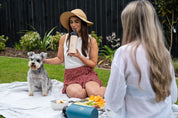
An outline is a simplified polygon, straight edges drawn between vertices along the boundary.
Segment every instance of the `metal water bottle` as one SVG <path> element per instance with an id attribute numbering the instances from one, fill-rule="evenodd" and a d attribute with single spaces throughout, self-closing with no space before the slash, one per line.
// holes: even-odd
<path id="1" fill-rule="evenodd" d="M 98 118 L 98 110 L 95 108 L 87 106 L 80 105 L 74 104 L 69 105 L 71 106 L 67 106 L 63 108 L 63 115 L 67 118 Z"/>
<path id="2" fill-rule="evenodd" d="M 78 35 L 76 31 L 76 30 L 73 32 L 71 32 L 70 42 L 69 49 L 69 53 L 76 53 L 77 45 L 78 39 Z"/>

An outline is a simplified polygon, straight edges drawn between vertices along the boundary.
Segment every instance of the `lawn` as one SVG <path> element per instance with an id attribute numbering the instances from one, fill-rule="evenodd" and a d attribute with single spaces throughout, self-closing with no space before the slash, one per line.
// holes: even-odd
<path id="1" fill-rule="evenodd" d="M 16 58 L 0 56 L 0 83 L 8 83 L 16 81 L 27 81 L 27 73 L 29 68 L 28 65 L 28 59 Z M 52 65 L 44 64 L 45 67 L 47 71 L 49 76 L 51 79 L 55 79 L 63 82 L 64 80 L 64 65 Z M 105 87 L 107 84 L 110 72 L 111 71 L 107 70 L 96 68 L 95 70 L 98 75 L 98 76 L 102 82 Z"/>

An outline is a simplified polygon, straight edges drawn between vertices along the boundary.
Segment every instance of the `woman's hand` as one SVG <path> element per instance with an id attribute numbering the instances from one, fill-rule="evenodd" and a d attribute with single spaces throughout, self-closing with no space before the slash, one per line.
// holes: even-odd
<path id="1" fill-rule="evenodd" d="M 76 53 L 69 53 L 68 51 L 68 55 L 71 56 L 78 57 L 78 59 L 81 55 L 79 51 L 77 50 L 79 49 L 76 49 Z"/>

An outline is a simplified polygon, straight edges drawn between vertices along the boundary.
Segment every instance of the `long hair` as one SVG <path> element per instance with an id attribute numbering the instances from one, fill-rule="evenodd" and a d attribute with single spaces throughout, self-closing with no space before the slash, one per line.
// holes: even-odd
<path id="1" fill-rule="evenodd" d="M 87 55 L 89 42 L 88 41 L 89 36 L 88 32 L 88 28 L 87 23 L 82 20 L 81 21 L 81 35 L 82 43 L 82 47 L 81 51 L 82 49 L 82 53 L 86 58 Z M 72 31 L 72 29 L 70 25 L 70 19 L 68 23 L 69 27 L 69 35 L 67 39 L 68 43 L 69 41 L 68 46 L 68 48 L 69 50 L 70 40 L 71 35 L 70 35 Z M 76 17 L 79 18 L 77 16 L 73 16 L 71 17 Z"/>
<path id="2" fill-rule="evenodd" d="M 164 44 L 165 37 L 164 37 L 161 26 L 160 24 L 155 10 L 151 3 L 145 0 L 140 0 L 142 1 L 136 1 L 132 2 L 129 4 L 127 6 L 123 11 L 121 15 L 122 24 L 123 28 L 123 36 L 122 45 L 133 42 L 135 48 L 130 49 L 134 52 L 134 58 L 131 54 L 131 57 L 138 72 L 140 74 L 138 84 L 140 88 L 141 77 L 141 73 L 140 69 L 136 60 L 136 55 L 137 47 L 141 44 L 142 44 L 146 53 L 146 55 L 150 65 L 150 80 L 152 88 L 155 93 L 156 99 L 157 102 L 165 100 L 166 97 L 170 95 L 170 87 L 172 79 L 171 76 L 170 68 L 170 64 L 172 64 L 171 57 L 169 53 Z"/>

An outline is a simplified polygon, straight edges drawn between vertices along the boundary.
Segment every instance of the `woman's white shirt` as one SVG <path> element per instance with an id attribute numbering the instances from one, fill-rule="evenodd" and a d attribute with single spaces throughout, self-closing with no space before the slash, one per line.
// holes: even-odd
<path id="1" fill-rule="evenodd" d="M 153 90 L 152 89 L 150 82 L 150 74 L 149 76 L 150 70 L 149 63 L 146 57 L 146 55 L 143 46 L 141 45 L 137 48 L 136 57 L 136 59 L 141 71 L 141 84 L 140 82 L 141 90 L 138 86 L 139 75 L 130 56 L 131 48 L 131 44 L 126 44 L 128 45 L 121 46 L 115 53 L 113 61 L 111 67 L 111 71 L 105 95 L 106 102 L 106 106 L 105 107 L 115 112 L 115 118 L 173 118 L 172 110 L 171 109 L 172 103 L 176 102 L 177 98 L 177 87 L 175 79 L 174 69 L 171 64 L 172 83 L 171 86 L 171 95 L 167 97 L 164 101 L 157 103 L 155 100 L 155 94 Z"/>
<path id="2" fill-rule="evenodd" d="M 67 40 L 68 34 L 66 34 L 64 45 L 64 57 L 65 69 L 70 69 L 80 67 L 86 65 L 78 58 L 73 56 L 69 56 L 67 50 L 68 52 L 68 44 Z M 81 51 L 82 47 L 82 41 L 81 37 L 78 37 L 78 39 L 77 48 L 79 52 L 83 57 L 84 55 L 82 53 L 82 49 Z M 87 57 L 85 57 L 89 59 L 89 53 L 87 53 Z M 89 41 L 90 43 L 90 39 L 89 37 Z"/>

